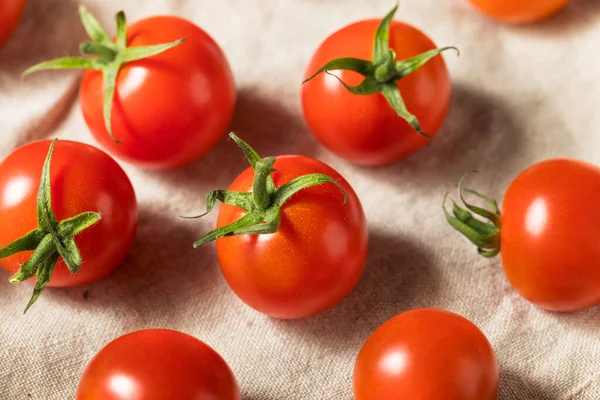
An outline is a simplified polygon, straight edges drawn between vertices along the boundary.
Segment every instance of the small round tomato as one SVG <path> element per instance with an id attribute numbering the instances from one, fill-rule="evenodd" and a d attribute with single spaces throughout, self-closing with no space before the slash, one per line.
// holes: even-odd
<path id="1" fill-rule="evenodd" d="M 151 169 L 170 169 L 186 164 L 204 155 L 219 141 L 231 121 L 236 99 L 236 91 L 230 67 L 221 49 L 209 35 L 188 20 L 172 16 L 165 16 L 146 18 L 127 27 L 124 12 L 117 13 L 117 37 L 112 41 L 95 18 L 84 7 L 80 7 L 81 20 L 93 41 L 82 43 L 81 50 L 87 57 L 78 58 L 68 57 L 47 61 L 29 68 L 23 75 L 42 70 L 80 68 L 85 70 L 79 94 L 81 108 L 86 122 L 96 140 L 111 153 L 124 160 Z"/>
<path id="2" fill-rule="evenodd" d="M 227 129 L 232 117 L 236 99 L 235 86 L 229 65 L 222 51 L 212 38 L 197 26 L 186 20 L 171 15 L 144 19 L 129 26 L 127 30 L 127 42 L 129 47 L 149 46 L 172 41 L 185 37 L 185 42 L 153 57 L 127 63 L 120 69 L 116 84 L 115 99 L 113 103 L 112 126 L 114 137 L 121 142 L 115 142 L 107 132 L 103 115 L 104 80 L 101 72 L 89 70 L 84 74 L 80 89 L 80 103 L 86 122 L 97 141 L 112 154 L 127 161 L 152 169 L 169 169 L 186 164 L 206 154 L 220 139 Z"/>
<path id="3" fill-rule="evenodd" d="M 237 176 L 227 191 L 215 191 L 208 197 L 209 212 L 214 202 L 214 196 L 223 202 L 217 222 L 217 229 L 196 242 L 196 246 L 215 239 L 220 266 L 226 280 L 235 293 L 247 304 L 259 311 L 273 317 L 290 319 L 308 317 L 332 307 L 348 295 L 359 280 L 366 262 L 368 234 L 364 212 L 356 193 L 341 175 L 321 161 L 298 155 L 264 158 Z M 232 134 L 233 139 L 249 154 L 249 146 Z"/>
<path id="4" fill-rule="evenodd" d="M 0 46 L 4 43 L 15 29 L 19 22 L 25 6 L 25 0 L 0 0 Z"/>
<path id="5" fill-rule="evenodd" d="M 511 23 L 525 23 L 539 21 L 552 15 L 564 8 L 569 2 L 569 0 L 504 0 L 500 1 L 494 0 L 470 0 L 472 4 L 484 13 L 489 16 L 496 19 Z"/>
<path id="6" fill-rule="evenodd" d="M 417 128 L 429 136 L 434 136 L 441 126 L 449 109 L 451 89 L 449 73 L 441 55 L 437 55 L 414 71 L 414 65 L 405 65 L 398 74 L 379 81 L 381 88 L 375 87 L 376 93 L 364 94 L 353 94 L 345 85 L 358 85 L 365 81 L 365 75 L 350 69 L 331 68 L 327 73 L 320 73 L 304 83 L 302 89 L 302 105 L 305 119 L 311 131 L 322 144 L 341 157 L 353 163 L 367 165 L 382 165 L 402 159 L 428 143 L 428 138 L 418 133 Z M 383 21 L 379 20 L 364 20 L 345 27 L 332 34 L 316 50 L 306 70 L 306 79 L 332 60 L 349 57 L 361 60 L 372 60 L 374 51 L 374 38 Z M 397 60 L 406 60 L 435 49 L 435 44 L 418 29 L 400 21 L 389 21 L 389 49 L 393 50 Z M 406 106 L 403 111 L 396 98 L 393 108 L 391 101 L 398 89 Z M 375 61 L 362 67 L 367 71 L 378 65 Z M 367 78 L 374 82 L 373 76 L 366 74 Z"/>
<path id="7" fill-rule="evenodd" d="M 536 164 L 523 172 L 512 183 L 505 194 L 502 209 L 501 243 L 500 252 L 505 273 L 512 286 L 526 299 L 542 308 L 558 311 L 574 311 L 600 305 L 600 246 L 596 230 L 600 223 L 600 210 L 597 203 L 600 198 L 600 167 L 576 160 L 556 159 Z"/>
<path id="8" fill-rule="evenodd" d="M 325 174 L 337 181 L 344 189 L 348 198 L 347 203 L 343 205 L 343 194 L 332 184 L 309 188 L 294 195 L 281 209 L 281 225 L 276 233 L 268 235 L 242 235 L 218 239 L 216 244 L 218 257 L 225 278 L 235 293 L 248 305 L 270 316 L 281 318 L 299 318 L 311 316 L 332 307 L 348 295 L 358 281 L 364 268 L 367 252 L 367 232 L 365 216 L 358 198 L 352 188 L 336 171 L 319 161 L 303 156 L 279 156 L 274 165 L 276 171 L 272 175 L 276 188 L 300 176 L 313 173 Z M 246 214 L 242 209 L 224 204 L 219 213 L 217 227 L 225 226 L 238 220 Z M 254 171 L 249 167 L 233 181 L 228 190 L 247 192 L 252 191 Z"/>
<path id="9" fill-rule="evenodd" d="M 455 313 L 434 309 L 417 309 L 400 314 L 386 322 L 371 335 L 362 348 L 356 361 L 353 377 L 354 396 L 356 400 L 403 400 L 407 399 L 430 400 L 497 400 L 499 384 L 499 371 L 493 349 L 485 336 L 473 323 Z"/>
<path id="10" fill-rule="evenodd" d="M 477 246 L 480 254 L 490 257 L 500 253 L 504 270 L 509 281 L 519 294 L 532 303 L 542 308 L 554 311 L 576 311 L 600 305 L 600 243 L 597 239 L 596 227 L 600 225 L 600 209 L 596 206 L 600 195 L 600 167 L 580 161 L 567 159 L 553 159 L 536 164 L 521 173 L 510 185 L 504 198 L 501 214 L 495 201 L 469 189 L 463 189 L 459 183 L 459 192 L 469 191 L 487 200 L 490 210 L 474 207 L 463 199 L 464 203 L 471 212 L 460 208 L 455 204 L 452 215 L 446 211 L 446 217 L 449 223 Z M 489 221 L 476 219 L 473 213 Z"/>
<path id="11" fill-rule="evenodd" d="M 189 335 L 171 330 L 149 329 L 134 332 L 120 337 L 108 344 L 90 361 L 81 378 L 77 393 L 76 400 L 162 400 L 166 399 L 189 400 L 241 400 L 240 392 L 234 375 L 222 357 L 208 345 Z"/>
<path id="12" fill-rule="evenodd" d="M 101 216 L 100 220 L 74 237 L 83 262 L 80 270 L 74 274 L 69 271 L 62 258 L 58 261 L 47 286 L 61 287 L 78 285 L 94 281 L 108 274 L 122 262 L 134 240 L 137 224 L 137 205 L 134 190 L 124 171 L 109 155 L 94 147 L 81 143 L 66 141 L 57 141 L 51 158 L 50 171 L 51 207 L 58 221 L 63 221 L 83 213 L 98 212 Z M 38 227 L 37 200 L 42 170 L 52 142 L 45 140 L 25 145 L 8 155 L 0 164 L 0 220 L 4 228 L 0 230 L 0 248 L 24 236 Z M 32 256 L 32 251 L 24 251 L 0 260 L 1 266 L 12 275 Z"/>

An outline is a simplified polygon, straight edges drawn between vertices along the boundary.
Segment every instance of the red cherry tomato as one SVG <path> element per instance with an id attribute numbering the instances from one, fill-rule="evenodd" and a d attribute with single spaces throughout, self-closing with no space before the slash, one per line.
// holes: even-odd
<path id="1" fill-rule="evenodd" d="M 170 330 L 152 329 L 138 331 L 122 336 L 105 346 L 91 361 L 82 375 L 77 392 L 77 400 L 163 400 L 167 399 L 188 400 L 241 400 L 240 392 L 233 373 L 221 356 L 206 344 L 189 335 Z"/>
<path id="2" fill-rule="evenodd" d="M 504 0 L 500 1 L 496 0 L 470 0 L 472 4 L 485 14 L 496 19 L 511 23 L 521 23 L 534 22 L 548 17 L 563 9 L 569 2 L 569 0 Z"/>
<path id="3" fill-rule="evenodd" d="M 52 193 L 52 207 L 59 221 L 90 211 L 102 213 L 102 220 L 74 237 L 84 263 L 76 274 L 71 274 L 61 258 L 54 271 L 48 286 L 61 287 L 78 285 L 94 281 L 108 274 L 122 262 L 134 239 L 137 225 L 137 205 L 134 190 L 126 174 L 116 162 L 104 152 L 86 144 L 68 141 L 58 141 L 55 146 L 50 169 L 50 185 Z M 51 141 L 44 140 L 21 147 L 6 157 L 0 164 L 0 220 L 4 228 L 0 230 L 0 248 L 19 238 L 37 227 L 36 201 L 42 169 Z M 0 265 L 12 275 L 33 253 L 26 251 L 0 260 Z"/>
<path id="4" fill-rule="evenodd" d="M 310 129 L 321 143 L 341 157 L 356 164 L 379 165 L 390 163 L 406 157 L 426 144 L 429 140 L 421 135 L 392 109 L 382 94 L 356 95 L 351 93 L 333 76 L 321 73 L 302 86 L 302 104 L 305 118 Z M 443 123 L 449 107 L 451 86 L 448 70 L 442 57 L 437 56 L 416 71 L 396 82 L 408 110 L 418 118 L 423 132 L 434 136 Z M 365 20 L 344 27 L 327 38 L 314 53 L 306 71 L 306 79 L 330 60 L 342 57 L 352 57 L 367 60 L 372 60 L 373 38 L 381 20 Z M 392 21 L 390 28 L 389 47 L 396 52 L 397 60 L 403 60 L 436 48 L 433 42 L 418 29 L 398 21 Z M 355 72 L 344 70 L 330 71 L 350 86 L 359 84 L 365 78 Z"/>
<path id="5" fill-rule="evenodd" d="M 367 225 L 360 202 L 354 191 L 344 178 L 331 168 L 321 162 L 307 157 L 294 155 L 277 157 L 272 175 L 276 188 L 300 176 L 315 173 L 325 174 L 338 182 L 346 190 L 347 202 L 343 205 L 343 195 L 339 188 L 330 183 L 305 189 L 293 195 L 281 208 L 281 223 L 277 232 L 272 234 L 231 236 L 218 239 L 216 245 L 219 260 L 223 274 L 234 292 L 246 303 L 257 310 L 273 317 L 282 318 L 301 318 L 313 315 L 332 307 L 348 295 L 358 281 L 364 268 L 367 252 Z M 220 210 L 217 226 L 221 227 L 237 221 L 246 214 L 243 210 L 223 203 Z M 228 190 L 250 192 L 253 186 L 254 170 L 250 167 L 236 178 Z"/>
<path id="6" fill-rule="evenodd" d="M 526 170 L 513 181 L 505 195 L 502 209 L 501 254 L 504 270 L 509 281 L 524 298 L 543 308 L 558 311 L 574 311 L 600 305 L 600 243 L 596 230 L 600 223 L 600 210 L 597 203 L 600 198 L 600 167 L 576 160 L 556 159 L 539 163 Z"/>
<path id="7" fill-rule="evenodd" d="M 496 400 L 498 395 L 499 373 L 496 359 L 492 347 L 482 332 L 472 323 L 459 315 L 445 311 L 433 309 L 417 309 L 400 314 L 383 324 L 368 339 L 359 354 L 354 368 L 353 383 L 355 400 L 407 400 Z"/>
<path id="8" fill-rule="evenodd" d="M 477 246 L 480 254 L 491 258 L 500 252 L 505 273 L 512 286 L 527 300 L 540 307 L 555 311 L 575 311 L 600 305 L 600 245 L 594 232 L 600 221 L 600 211 L 596 204 L 600 194 L 600 170 L 597 166 L 576 160 L 554 159 L 535 164 L 519 175 L 511 184 L 506 193 L 501 214 L 494 200 L 459 185 L 459 191 L 469 191 L 486 200 L 491 209 L 475 207 L 462 199 L 469 211 L 454 204 L 452 214 L 445 208 L 446 218 L 451 225 Z M 475 214 L 486 220 L 476 219 Z"/>
<path id="9" fill-rule="evenodd" d="M 0 46 L 4 43 L 15 29 L 19 22 L 25 6 L 25 0 L 0 0 Z"/>
<path id="10" fill-rule="evenodd" d="M 104 80 L 101 72 L 89 70 L 84 74 L 80 90 L 81 107 L 87 124 L 97 141 L 108 151 L 121 159 L 152 169 L 168 169 L 186 164 L 204 155 L 216 144 L 227 129 L 233 114 L 236 97 L 235 86 L 229 65 L 222 51 L 210 36 L 189 21 L 174 16 L 164 16 L 143 19 L 127 27 L 127 47 L 149 46 L 169 42 L 186 37 L 185 42 L 158 55 L 124 64 L 118 75 L 112 110 L 112 128 L 114 136 L 123 143 L 116 143 L 107 132 L 103 118 Z"/>

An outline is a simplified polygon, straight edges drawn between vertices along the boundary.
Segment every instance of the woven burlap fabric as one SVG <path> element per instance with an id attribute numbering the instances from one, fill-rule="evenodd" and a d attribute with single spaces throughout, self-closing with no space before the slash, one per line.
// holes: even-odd
<path id="1" fill-rule="evenodd" d="M 81 374 L 90 358 L 109 341 L 129 331 L 160 326 L 187 332 L 210 344 L 229 362 L 241 386 L 245 400 L 350 400 L 352 365 L 361 346 L 372 331 L 392 316 L 415 307 L 439 307 L 459 313 L 474 321 L 491 340 L 501 365 L 501 400 L 600 400 L 600 308 L 566 315 L 540 311 L 520 298 L 505 280 L 499 259 L 485 260 L 445 224 L 440 208 L 442 197 L 466 170 L 479 169 L 472 183 L 500 199 L 515 174 L 538 160 L 559 156 L 576 157 L 600 164 L 600 91 L 599 78 L 600 1 L 576 0 L 560 15 L 534 26 L 516 27 L 492 23 L 473 10 L 466 0 L 403 0 L 398 17 L 423 29 L 440 45 L 458 45 L 462 55 L 446 54 L 454 85 L 451 109 L 443 129 L 428 147 L 404 161 L 383 168 L 359 168 L 340 160 L 318 145 L 303 123 L 298 90 L 304 69 L 314 49 L 328 34 L 354 20 L 385 15 L 394 2 L 367 0 L 140 0 L 102 1 L 82 1 L 112 30 L 114 12 L 123 8 L 131 21 L 154 14 L 177 14 L 193 20 L 213 36 L 227 53 L 237 81 L 239 100 L 231 127 L 264 155 L 299 153 L 325 160 L 349 180 L 363 202 L 371 232 L 369 261 L 364 276 L 352 294 L 335 308 L 313 318 L 297 321 L 275 321 L 248 308 L 233 295 L 221 276 L 212 244 L 193 251 L 191 243 L 214 226 L 215 214 L 198 221 L 182 221 L 176 216 L 201 210 L 208 190 L 226 187 L 245 166 L 245 159 L 233 143 L 223 140 L 208 156 L 186 167 L 167 172 L 147 172 L 124 164 L 139 197 L 140 215 L 138 237 L 125 263 L 107 278 L 84 287 L 47 290 L 25 317 L 21 314 L 32 288 L 29 284 L 10 285 L 7 274 L 0 273 L 0 399 L 72 400 Z M 85 34 L 79 23 L 76 2 L 68 0 L 29 0 L 21 25 L 0 53 L 0 157 L 31 140 L 56 137 L 94 143 L 82 118 L 77 99 L 79 76 L 76 72 L 39 73 L 21 82 L 18 75 L 28 66 L 48 58 L 75 54 Z"/>

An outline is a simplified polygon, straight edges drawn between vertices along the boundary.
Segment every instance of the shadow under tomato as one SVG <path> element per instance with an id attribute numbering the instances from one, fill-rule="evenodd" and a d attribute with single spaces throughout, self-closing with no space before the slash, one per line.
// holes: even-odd
<path id="1" fill-rule="evenodd" d="M 600 305 L 595 307 L 577 312 L 561 313 L 545 311 L 552 314 L 558 324 L 564 326 L 565 329 L 574 330 L 580 330 L 582 334 L 589 334 L 596 338 L 598 334 L 598 328 L 600 325 Z"/>
<path id="2" fill-rule="evenodd" d="M 597 361 L 599 353 L 594 345 L 597 341 L 598 329 L 600 322 L 600 307 L 596 307 L 578 312 L 562 313 L 538 309 L 537 313 L 545 314 L 544 317 L 549 317 L 550 323 L 563 333 L 548 340 L 542 342 L 542 348 L 563 349 L 554 353 L 561 359 L 555 359 L 554 364 L 559 367 L 554 374 L 560 374 L 560 370 L 564 371 L 565 365 L 571 365 L 579 374 L 568 376 L 557 375 L 554 380 L 535 380 L 525 376 L 527 371 L 518 371 L 508 368 L 501 368 L 500 376 L 501 380 L 499 400 L 519 398 L 525 400 L 550 400 L 579 399 L 587 389 L 589 385 L 595 384 L 597 378 Z M 526 359 L 530 360 L 542 360 L 542 358 L 531 357 L 531 353 Z M 538 350 L 537 352 L 543 353 L 545 350 Z M 521 334 L 527 334 L 525 329 Z M 503 351 L 501 346 L 497 351 Z M 570 351 L 564 351 L 565 347 Z"/>
<path id="3" fill-rule="evenodd" d="M 390 181 L 396 184 L 421 189 L 425 182 L 428 189 L 436 189 L 440 185 L 453 185 L 465 172 L 475 169 L 485 170 L 495 168 L 501 164 L 504 176 L 511 176 L 522 168 L 519 162 L 519 155 L 526 154 L 527 146 L 526 139 L 501 100 L 472 87 L 458 83 L 454 86 L 449 113 L 441 130 L 428 145 L 409 157 L 387 166 L 372 168 L 356 168 L 356 172 L 376 179 Z"/>
<path id="4" fill-rule="evenodd" d="M 552 16 L 537 23 L 531 24 L 516 25 L 512 28 L 528 34 L 537 35 L 553 35 L 562 36 L 587 30 L 595 25 L 600 17 L 600 3 L 596 0 L 571 0 L 568 6 L 563 10 Z"/>
<path id="5" fill-rule="evenodd" d="M 547 382 L 541 382 L 533 381 L 523 375 L 522 373 L 504 368 L 500 372 L 500 387 L 498 400 L 508 400 L 517 398 L 521 400 L 560 400 L 564 398 L 560 395 L 557 395 L 555 390 L 552 389 Z"/>
<path id="6" fill-rule="evenodd" d="M 300 108 L 294 110 L 278 101 L 281 95 L 277 93 L 267 93 L 257 86 L 250 86 L 239 89 L 238 101 L 232 124 L 232 130 L 250 144 L 263 156 L 293 154 L 298 154 L 310 156 L 314 156 L 318 143 L 306 125 Z"/>
<path id="7" fill-rule="evenodd" d="M 226 189 L 240 172 L 249 166 L 242 152 L 234 142 L 228 138 L 228 132 L 233 131 L 241 138 L 248 143 L 263 157 L 290 154 L 313 155 L 317 144 L 305 126 L 302 117 L 278 102 L 276 93 L 262 93 L 259 88 L 246 87 L 239 89 L 236 108 L 230 128 L 221 141 L 204 157 L 186 166 L 171 171 L 153 172 L 146 173 L 148 179 L 160 180 L 161 184 L 177 190 L 192 190 L 189 195 L 198 197 L 200 207 L 208 191 L 219 188 Z"/>
<path id="8" fill-rule="evenodd" d="M 403 238 L 381 232 L 371 232 L 369 248 L 369 256 L 364 274 L 352 293 L 343 301 L 333 308 L 314 317 L 301 320 L 272 320 L 274 327 L 304 337 L 311 334 L 317 345 L 326 346 L 334 352 L 351 352 L 352 356 L 356 355 L 365 341 L 376 328 L 395 315 L 412 308 L 435 306 L 439 288 L 439 284 L 432 261 L 426 250 Z"/>
<path id="9" fill-rule="evenodd" d="M 176 216 L 171 217 L 168 210 L 161 211 L 142 208 L 140 211 L 137 237 L 124 263 L 108 276 L 92 284 L 63 290 L 49 290 L 42 295 L 56 297 L 62 302 L 68 300 L 78 303 L 78 307 L 109 310 L 113 313 L 121 314 L 125 313 L 143 320 L 160 321 L 161 325 L 175 328 L 200 310 L 204 315 L 219 311 L 205 305 L 222 301 L 222 295 L 230 295 L 219 269 L 214 250 L 209 246 L 194 250 L 191 245 L 200 235 L 199 224 L 181 220 Z M 139 330 L 139 320 L 135 326 Z"/>

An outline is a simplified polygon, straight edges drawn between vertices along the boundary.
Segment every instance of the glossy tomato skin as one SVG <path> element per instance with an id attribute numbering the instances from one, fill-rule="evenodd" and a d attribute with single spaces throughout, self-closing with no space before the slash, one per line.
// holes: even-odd
<path id="1" fill-rule="evenodd" d="M 499 381 L 499 372 L 493 349 L 485 336 L 473 323 L 455 313 L 434 309 L 417 309 L 400 314 L 386 322 L 371 335 L 359 353 L 354 369 L 353 380 L 354 395 L 356 400 L 491 400 L 497 400 Z"/>
<path id="2" fill-rule="evenodd" d="M 137 205 L 134 190 L 124 171 L 109 155 L 94 147 L 82 143 L 60 140 L 55 145 L 50 171 L 53 209 L 59 221 L 88 211 L 101 212 L 102 219 L 96 224 L 74 237 L 84 263 L 76 274 L 70 274 L 61 257 L 47 286 L 59 287 L 74 286 L 94 281 L 108 274 L 122 262 L 134 240 L 137 226 Z M 23 146 L 6 157 L 0 164 L 0 220 L 4 228 L 0 230 L 0 248 L 29 232 L 37 227 L 36 199 L 43 165 L 49 149 L 50 141 L 44 140 Z M 24 262 L 31 256 L 31 252 L 23 252 L 0 260 L 0 265 L 11 274 L 15 273 Z"/>
<path id="3" fill-rule="evenodd" d="M 188 400 L 241 400 L 240 392 L 234 376 L 228 365 L 219 354 L 210 347 L 196 338 L 180 332 L 160 329 L 149 329 L 134 332 L 120 337 L 107 345 L 92 359 L 81 377 L 77 393 L 76 400 L 163 400 L 167 399 Z"/>
<path id="4" fill-rule="evenodd" d="M 25 6 L 25 0 L 0 0 L 0 46 L 5 42 L 15 29 L 19 22 Z"/>
<path id="5" fill-rule="evenodd" d="M 597 203 L 600 198 L 600 167 L 576 160 L 556 159 L 539 163 L 526 170 L 513 181 L 506 193 L 503 203 L 501 238 L 501 252 L 503 267 L 509 282 L 524 298 L 542 308 L 557 311 L 576 311 L 600 304 L 600 241 L 596 232 L 600 224 L 600 210 Z"/>
<path id="6" fill-rule="evenodd" d="M 392 109 L 381 94 L 365 95 L 350 94 L 335 77 L 322 73 L 302 85 L 302 105 L 305 118 L 310 129 L 322 144 L 341 157 L 353 163 L 367 165 L 378 165 L 387 164 L 404 158 L 428 143 L 427 139 L 418 133 Z M 442 57 L 437 56 L 418 70 L 397 82 L 408 109 L 419 119 L 423 131 L 433 137 L 442 125 L 449 108 L 451 89 L 449 73 Z M 351 57 L 372 60 L 374 34 L 381 20 L 364 20 L 345 27 L 328 37 L 315 52 L 306 70 L 306 79 L 329 61 L 341 57 Z M 418 29 L 398 21 L 392 21 L 390 29 L 390 47 L 396 51 L 398 60 L 405 59 L 436 48 L 435 44 Z M 353 71 L 330 71 L 349 85 L 356 85 L 365 78 Z"/>
<path id="7" fill-rule="evenodd" d="M 288 319 L 308 317 L 334 306 L 349 294 L 360 278 L 366 261 L 368 236 L 366 220 L 360 201 L 348 182 L 333 169 L 321 162 L 307 157 L 294 155 L 277 157 L 274 167 L 277 171 L 272 174 L 276 188 L 299 176 L 311 173 L 323 173 L 338 181 L 346 189 L 347 203 L 343 205 L 343 195 L 339 188 L 330 183 L 306 189 L 295 194 L 281 209 L 281 225 L 277 233 L 266 235 L 242 235 L 218 239 L 216 245 L 219 261 L 225 278 L 235 293 L 247 304 L 259 311 L 273 317 Z M 217 226 L 221 227 L 238 220 L 246 214 L 243 210 L 224 204 L 220 210 Z M 232 184 L 229 189 L 244 192 L 251 191 L 254 173 L 249 167 Z"/>
<path id="8" fill-rule="evenodd" d="M 151 169 L 169 169 L 186 164 L 204 155 L 216 144 L 227 129 L 233 114 L 236 97 L 236 90 L 231 70 L 223 52 L 210 36 L 189 21 L 173 16 L 146 18 L 128 26 L 128 47 L 146 46 L 170 42 L 186 36 L 185 42 L 156 56 L 125 64 L 119 72 L 112 112 L 112 125 L 114 136 L 123 143 L 115 143 L 106 131 L 102 109 L 104 94 L 102 73 L 95 71 L 85 71 L 80 90 L 80 101 L 84 117 L 93 135 L 100 144 L 111 153 L 124 160 Z"/>
<path id="9" fill-rule="evenodd" d="M 491 17 L 505 22 L 514 23 L 525 23 L 538 21 L 546 18 L 556 13 L 562 9 L 568 4 L 570 0 L 504 0 L 500 1 L 494 0 L 470 0 L 472 4 L 485 14 Z"/>

